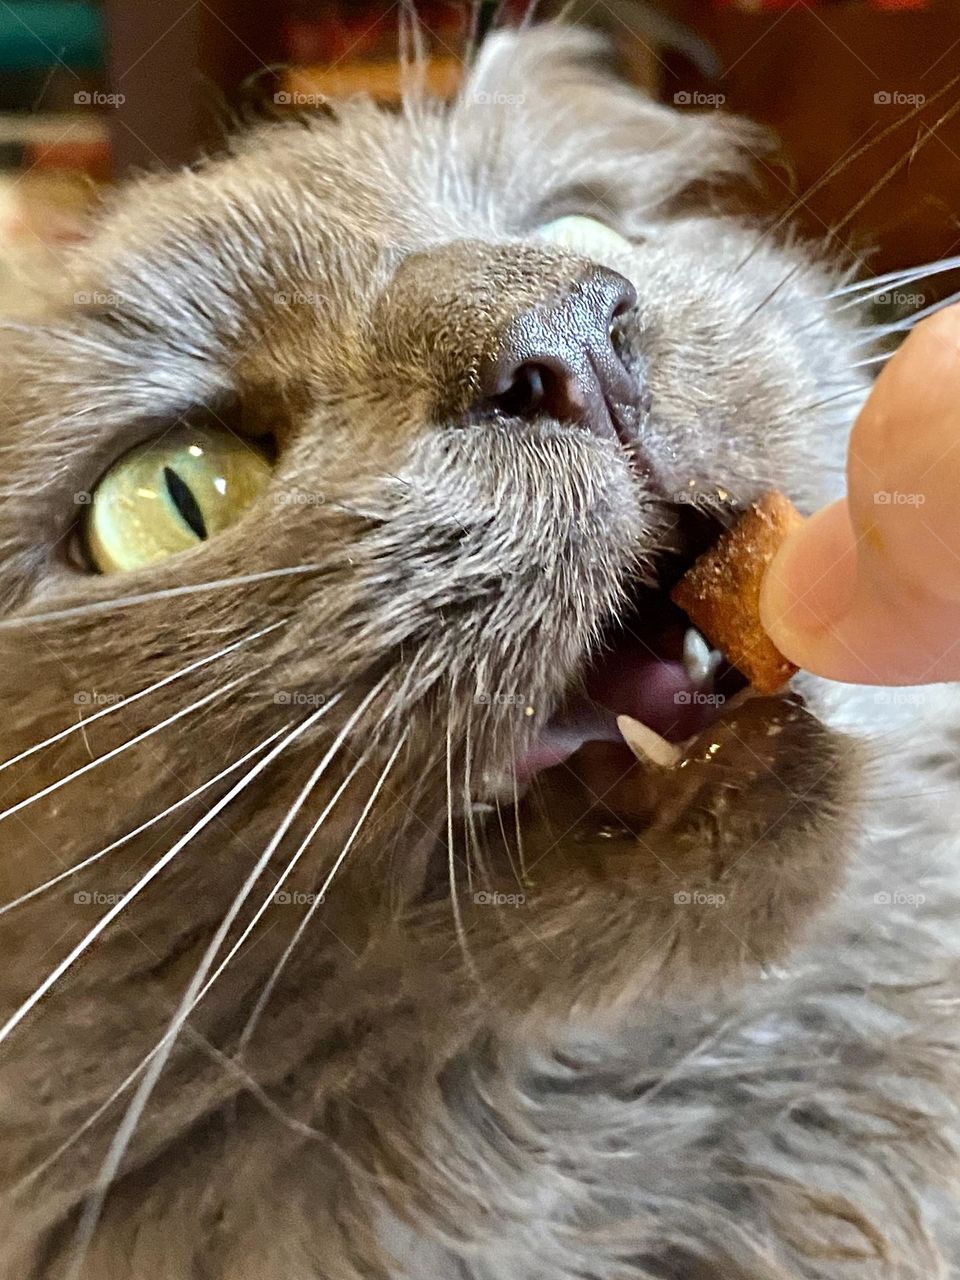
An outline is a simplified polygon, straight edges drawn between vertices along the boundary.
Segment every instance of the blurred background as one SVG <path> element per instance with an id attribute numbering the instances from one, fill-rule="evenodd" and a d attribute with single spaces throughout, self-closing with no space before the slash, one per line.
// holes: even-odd
<path id="1" fill-rule="evenodd" d="M 563 10 L 569 17 L 609 31 L 628 76 L 679 110 L 739 112 L 770 126 L 781 139 L 781 154 L 760 161 L 748 199 L 768 213 L 796 220 L 807 235 L 826 237 L 880 271 L 960 253 L 960 84 L 960 4 L 955 0 L 583 0 L 538 7 L 541 18 Z M 179 167 L 213 146 L 239 120 L 291 110 L 318 110 L 327 98 L 363 90 L 395 103 L 399 88 L 397 57 L 400 16 L 406 0 L 153 0 L 1 0 L 0 5 L 0 248 L 51 254 L 83 234 L 84 220 L 110 183 L 139 170 Z M 454 93 L 462 75 L 462 55 L 475 24 L 517 21 L 530 0 L 470 4 L 461 0 L 416 0 L 416 13 L 430 51 L 429 79 L 438 95 Z M 924 283 L 928 303 L 958 287 L 949 276 Z"/>

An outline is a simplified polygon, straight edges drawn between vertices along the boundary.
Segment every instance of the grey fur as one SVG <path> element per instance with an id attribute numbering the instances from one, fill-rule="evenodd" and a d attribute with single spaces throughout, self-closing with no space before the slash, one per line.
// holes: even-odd
<path id="1" fill-rule="evenodd" d="M 3 329 L 0 701 L 6 759 L 71 723 L 77 690 L 128 695 L 264 625 L 284 626 L 1 773 L 5 805 L 22 799 L 237 677 L 236 691 L 0 823 L 4 900 L 23 893 L 135 828 L 337 688 L 345 699 L 174 861 L 0 1047 L 0 1257 L 3 1274 L 36 1280 L 69 1276 L 77 1214 L 93 1188 L 121 1108 L 81 1128 L 161 1038 L 203 949 L 345 712 L 386 672 L 389 687 L 303 815 L 311 820 L 363 746 L 374 755 L 287 888 L 309 894 L 332 864 L 398 734 L 410 730 L 400 763 L 313 928 L 285 970 L 242 1059 L 232 1061 L 246 1018 L 301 915 L 277 907 L 194 1012 L 136 1132 L 83 1264 L 83 1280 L 423 1280 L 833 1280 L 923 1280 L 952 1274 L 957 1162 L 957 929 L 955 696 L 803 686 L 817 712 L 772 792 L 743 787 L 740 812 L 695 846 L 681 814 L 651 867 L 636 859 L 600 875 L 601 850 L 548 834 L 571 800 L 568 778 L 544 779 L 543 810 L 523 808 L 527 846 L 544 858 L 520 909 L 482 907 L 461 884 L 462 936 L 436 873 L 446 818 L 446 735 L 460 838 L 463 793 L 501 775 L 569 687 L 636 572 L 655 575 L 678 509 L 638 478 L 620 448 L 555 423 L 483 423 L 469 417 L 479 362 L 518 308 L 555 294 L 588 265 L 530 237 L 555 212 L 592 211 L 638 242 L 615 262 L 640 291 L 620 337 L 653 402 L 644 437 L 675 500 L 690 481 L 735 506 L 774 484 L 810 508 L 838 491 L 847 426 L 864 389 L 851 369 L 863 334 L 826 301 L 840 269 L 725 218 L 671 210 L 686 185 L 739 169 L 759 135 L 714 116 L 678 117 L 596 74 L 592 38 L 551 29 L 490 41 L 459 104 L 448 112 L 415 102 L 393 117 L 360 100 L 305 126 L 276 126 L 238 141 L 230 157 L 126 189 L 35 322 Z M 272 429 L 281 444 L 275 484 L 258 510 L 197 551 L 121 579 L 78 574 L 63 551 L 77 503 L 119 452 L 201 405 L 237 426 Z M 53 892 L 1 917 L 3 1006 L 16 1009 L 101 912 L 73 896 L 121 892 L 199 816 L 188 807 Z M 83 612 L 82 606 L 300 564 L 305 572 Z M 673 893 L 718 861 L 728 905 L 690 910 Z M 485 830 L 491 887 L 509 888 L 495 821 Z M 521 690 L 534 715 L 487 695 Z"/>

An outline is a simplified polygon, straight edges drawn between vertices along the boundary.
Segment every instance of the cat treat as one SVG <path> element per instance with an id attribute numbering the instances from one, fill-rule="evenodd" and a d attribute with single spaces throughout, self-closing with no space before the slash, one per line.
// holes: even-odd
<path id="1" fill-rule="evenodd" d="M 789 500 L 781 492 L 770 491 L 753 504 L 711 549 L 698 558 L 670 593 L 673 601 L 686 612 L 693 625 L 747 677 L 753 687 L 762 694 L 772 694 L 782 687 L 798 668 L 780 653 L 761 626 L 759 604 L 763 575 L 786 536 L 804 519 Z"/>

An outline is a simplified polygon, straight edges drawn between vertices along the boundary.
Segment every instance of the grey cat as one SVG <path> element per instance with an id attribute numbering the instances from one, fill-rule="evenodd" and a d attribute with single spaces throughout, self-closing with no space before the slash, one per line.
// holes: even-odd
<path id="1" fill-rule="evenodd" d="M 958 1158 L 957 705 L 952 691 L 853 690 L 800 676 L 785 697 L 725 701 L 721 676 L 686 687 L 665 589 L 739 508 L 775 487 L 809 510 L 837 493 L 868 335 L 826 256 L 713 212 L 708 181 L 746 168 L 761 136 L 714 114 L 680 116 L 611 81 L 592 36 L 552 27 L 488 40 L 458 101 L 448 109 L 411 99 L 396 115 L 355 100 L 309 122 L 260 129 L 196 170 L 139 181 L 123 191 L 34 320 L 4 325 L 0 622 L 2 1028 L 0 1032 L 1 1274 L 21 1280 L 425 1280 L 792 1280 L 847 1276 L 916 1280 L 953 1274 Z M 614 711 L 690 742 L 685 773 L 625 758 Z"/>

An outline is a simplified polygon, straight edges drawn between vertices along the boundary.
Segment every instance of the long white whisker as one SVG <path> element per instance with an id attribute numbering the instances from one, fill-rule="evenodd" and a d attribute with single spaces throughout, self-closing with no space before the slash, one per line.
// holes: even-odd
<path id="1" fill-rule="evenodd" d="M 284 751 L 287 746 L 314 724 L 338 702 L 343 694 L 337 694 L 284 736 L 278 743 L 190 828 L 98 921 L 30 996 L 7 1020 L 0 1029 L 0 1045 L 14 1029 L 86 950 L 89 946 L 149 883 L 238 795 Z"/>
<path id="2" fill-rule="evenodd" d="M 960 269 L 960 255 L 915 267 L 903 268 L 843 286 L 826 295 L 828 299 L 870 291 L 867 297 L 857 297 L 839 306 L 836 310 L 842 310 L 861 305 L 867 300 L 894 287 L 908 284 L 952 270 Z"/>
<path id="3" fill-rule="evenodd" d="M 140 1119 L 168 1059 L 181 1029 L 194 1007 L 207 975 L 223 942 L 245 901 L 328 764 L 340 747 L 354 725 L 390 677 L 389 671 L 365 696 L 345 723 L 333 745 L 303 787 L 242 885 L 207 947 L 164 1036 L 164 1046 L 151 1062 L 119 1126 L 99 1172 L 94 1189 L 82 1213 L 75 1240 L 75 1260 L 68 1274 L 71 1280 L 79 1280 L 84 1258 L 91 1242 L 107 1196 Z M 331 707 L 337 699 L 332 699 L 309 719 L 313 720 Z M 281 750 L 287 740 L 279 744 Z"/>
<path id="4" fill-rule="evenodd" d="M 466 965 L 478 986 L 482 988 L 482 982 L 468 947 L 460 909 L 455 867 L 456 856 L 455 851 L 452 794 L 452 729 L 450 712 L 448 708 L 446 743 L 446 780 L 448 859 L 448 876 L 455 933 Z"/>
<path id="5" fill-rule="evenodd" d="M 399 740 L 372 790 L 371 794 L 332 867 L 297 928 L 265 985 L 247 1022 L 238 1044 L 237 1057 L 241 1057 L 288 961 L 307 928 L 317 908 L 323 900 L 333 880 L 364 824 L 407 738 L 406 731 Z M 324 814 L 309 834 L 298 854 L 307 846 L 315 833 L 316 827 L 329 810 L 329 805 Z M 351 772 L 350 778 L 356 773 L 363 761 L 363 756 Z"/>
<path id="6" fill-rule="evenodd" d="M 473 870 L 474 864 L 478 874 L 484 876 L 484 883 L 491 883 L 491 872 L 482 845 L 473 805 L 473 797 L 471 793 L 473 756 L 472 751 L 472 708 L 468 707 L 465 735 L 464 782 L 463 794 L 464 810 L 464 829 L 467 852 L 468 892 L 473 892 Z"/>
<path id="7" fill-rule="evenodd" d="M 251 679 L 252 673 L 237 678 L 167 717 L 157 724 L 143 731 L 97 758 L 84 764 L 73 771 L 6 809 L 0 813 L 0 822 L 19 812 L 58 790 L 72 781 L 98 767 L 187 716 L 192 714 L 211 702 L 222 697 L 241 683 Z"/>
<path id="8" fill-rule="evenodd" d="M 123 699 L 87 716 L 79 723 L 73 724 L 1 763 L 0 773 L 45 748 L 67 737 L 81 729 L 87 729 L 94 722 L 103 717 L 114 713 L 170 684 L 279 628 L 289 624 L 286 619 L 234 642 L 212 654 L 193 662 L 174 673 Z"/>
<path id="9" fill-rule="evenodd" d="M 291 566 L 249 574 L 162 589 L 154 592 L 111 599 L 65 609 L 29 615 L 15 616 L 0 622 L 0 630 L 8 630 L 40 623 L 65 620 L 94 613 L 124 609 L 155 600 L 168 599 L 205 591 L 211 591 L 286 576 L 313 573 L 322 570 L 323 566 L 317 563 L 309 563 L 298 566 Z"/>
<path id="10" fill-rule="evenodd" d="M 0 905 L 0 917 L 54 887 L 59 883 L 79 873 L 129 842 L 179 809 L 186 805 L 258 754 L 285 731 L 282 727 L 213 777 L 154 816 L 101 850 L 39 885 L 15 899 Z"/>
<path id="11" fill-rule="evenodd" d="M 24 1190 L 40 1177 L 74 1145 L 88 1133 L 130 1087 L 168 1043 L 175 1038 L 176 1032 L 168 1028 L 163 1037 L 117 1086 L 112 1092 L 82 1123 L 78 1129 L 11 1189 L 14 1194 Z M 196 999 L 194 1007 L 203 999 L 207 992 L 221 974 L 234 953 L 234 948 L 207 981 Z"/>
<path id="12" fill-rule="evenodd" d="M 876 330 L 876 335 L 880 337 L 909 330 L 924 319 L 960 301 L 960 290 L 924 308 Z"/>
<path id="13" fill-rule="evenodd" d="M 799 407 L 795 412 L 798 417 L 815 411 L 830 404 L 849 397 L 855 395 L 865 398 L 868 392 L 869 388 L 859 382 L 840 391 L 815 401 Z"/>
<path id="14" fill-rule="evenodd" d="M 369 752 L 365 752 L 357 760 L 338 787 L 308 832 L 260 907 L 230 949 L 211 979 L 211 983 L 227 965 L 244 943 L 269 906 L 279 889 L 288 879 L 295 867 L 311 844 L 316 834 L 350 783 L 366 762 Z M 250 1032 L 249 1020 L 239 1039 L 236 1054 L 237 1059 L 242 1057 Z"/>
<path id="15" fill-rule="evenodd" d="M 281 874 L 264 901 L 244 928 L 202 989 L 196 1000 L 195 1005 L 200 1002 L 243 945 L 268 908 L 276 893 L 287 880 L 319 829 L 353 778 L 366 761 L 370 750 L 363 752 L 338 787 Z M 341 735 L 319 765 L 317 770 L 324 771 L 353 725 L 348 721 L 345 725 Z M 241 1035 L 237 1054 L 242 1053 L 245 1038 Z M 362 703 L 354 714 L 357 718 L 364 708 Z M 372 693 L 378 692 L 383 682 Z"/>
<path id="16" fill-rule="evenodd" d="M 477 843 L 469 789 L 470 785 L 471 757 L 471 717 L 468 711 L 464 737 L 464 772 L 462 797 L 464 818 L 463 825 L 468 893 L 473 893 L 473 865 L 471 855 L 476 851 Z"/>
<path id="17" fill-rule="evenodd" d="M 14 1196 L 25 1190 L 59 1160 L 66 1152 L 86 1135 L 145 1070 L 164 1042 L 162 1040 L 124 1079 L 102 1103 L 83 1121 L 81 1125 L 48 1156 L 11 1188 L 10 1194 Z"/>
<path id="18" fill-rule="evenodd" d="M 528 882 L 527 870 L 525 863 L 525 853 L 522 836 L 522 829 L 520 817 L 520 802 L 516 763 L 516 742 L 513 733 L 511 733 L 511 766 L 513 797 L 514 825 L 517 845 L 517 855 L 520 871 L 519 883 L 526 888 Z"/>
<path id="19" fill-rule="evenodd" d="M 894 351 L 887 351 L 855 363 L 850 366 L 851 369 L 857 369 L 864 368 L 888 361 L 896 352 Z"/>

